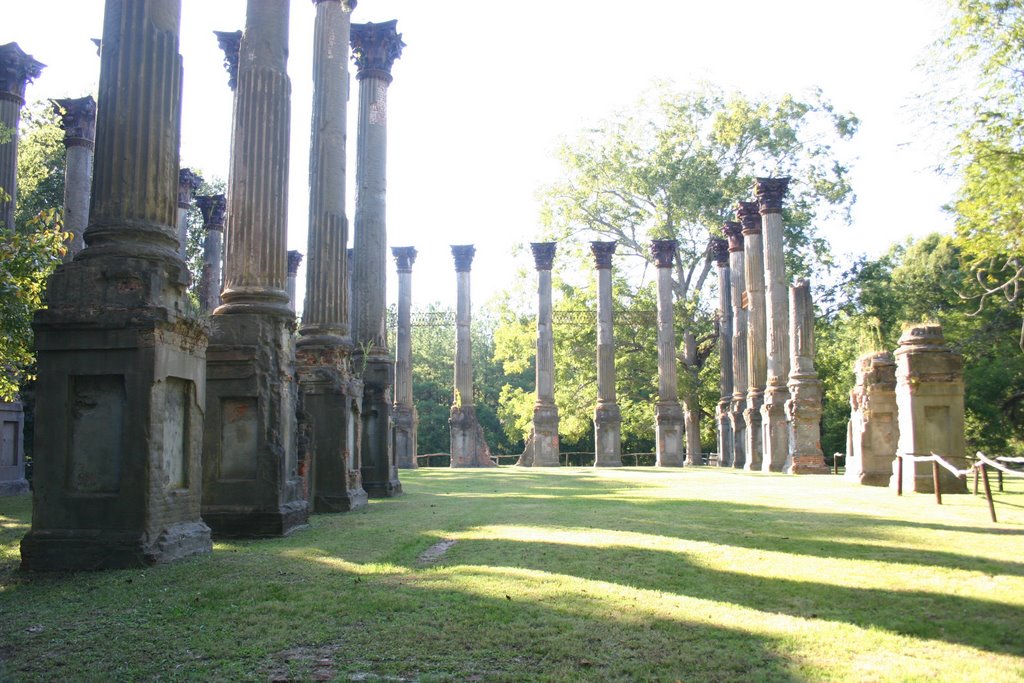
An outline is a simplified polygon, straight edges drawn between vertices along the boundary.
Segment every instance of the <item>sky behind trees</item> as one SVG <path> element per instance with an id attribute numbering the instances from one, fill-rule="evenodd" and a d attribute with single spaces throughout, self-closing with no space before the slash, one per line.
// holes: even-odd
<path id="1" fill-rule="evenodd" d="M 933 88 L 919 64 L 948 19 L 942 0 L 865 1 L 854 5 L 808 0 L 691 2 L 562 0 L 539 5 L 458 0 L 430 4 L 421 0 L 360 0 L 352 18 L 356 22 L 396 20 L 407 46 L 394 67 L 389 95 L 388 224 L 390 245 L 414 245 L 420 253 L 413 270 L 414 305 L 454 301 L 455 276 L 448 244 L 475 243 L 474 303 L 509 284 L 519 266 L 533 267 L 528 252 L 513 256 L 513 245 L 535 239 L 539 229 L 537 189 L 559 177 L 554 153 L 559 141 L 629 105 L 656 80 L 668 80 L 683 90 L 703 80 L 752 95 L 800 94 L 819 86 L 838 109 L 855 113 L 863 123 L 849 150 L 856 159 L 851 180 L 858 197 L 851 226 L 819 226 L 838 253 L 881 253 L 896 239 L 952 227 L 940 207 L 952 197 L 952 185 L 930 170 L 941 160 L 942 144 L 925 125 L 914 96 Z M 213 30 L 235 30 L 244 26 L 245 0 L 183 0 L 181 48 L 185 67 L 181 163 L 210 176 L 227 176 L 232 97 Z M 103 0 L 62 0 L 44 14 L 38 4 L 25 0 L 6 4 L 0 43 L 14 41 L 48 67 L 27 92 L 27 100 L 95 94 L 100 64 L 90 39 L 102 35 Z M 288 247 L 305 252 L 314 3 L 292 1 L 289 70 L 292 82 L 292 135 Z M 357 85 L 353 77 L 349 116 L 348 216 L 353 218 Z M 390 301 L 396 279 L 389 269 Z"/>

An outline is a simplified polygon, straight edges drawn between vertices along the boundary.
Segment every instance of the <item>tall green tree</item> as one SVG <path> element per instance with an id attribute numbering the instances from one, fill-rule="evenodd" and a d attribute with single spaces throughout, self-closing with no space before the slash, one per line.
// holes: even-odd
<path id="1" fill-rule="evenodd" d="M 1011 304 L 1021 317 L 1017 343 L 1024 352 L 1024 219 L 1024 4 L 1018 0 L 950 0 L 954 16 L 939 46 L 936 68 L 959 83 L 970 84 L 940 103 L 941 123 L 952 131 L 951 170 L 959 175 L 960 185 L 950 207 L 956 219 L 957 243 L 975 278 L 963 294 L 980 309 L 999 299 Z"/>
<path id="2" fill-rule="evenodd" d="M 738 93 L 726 93 L 710 85 L 682 93 L 661 84 L 635 106 L 587 130 L 559 150 L 565 178 L 544 190 L 542 216 L 545 238 L 559 240 L 559 268 L 564 272 L 592 272 L 585 243 L 591 240 L 614 240 L 619 244 L 615 268 L 621 276 L 619 296 L 626 300 L 641 299 L 650 289 L 654 269 L 648 246 L 652 238 L 674 238 L 679 244 L 672 273 L 679 334 L 680 387 L 690 435 L 700 433 L 701 418 L 712 415 L 717 392 L 709 375 L 709 359 L 716 358 L 712 264 L 707 254 L 708 237 L 719 234 L 723 220 L 731 218 L 736 201 L 750 197 L 755 176 L 790 176 L 792 180 L 785 210 L 787 265 L 792 276 L 802 276 L 830 262 L 827 243 L 817 235 L 814 226 L 831 216 L 847 218 L 853 195 L 839 145 L 856 133 L 857 117 L 837 112 L 819 91 L 802 98 L 754 99 Z M 581 385 L 571 366 L 556 366 L 559 381 L 570 387 Z M 644 395 L 638 386 L 630 386 L 623 393 L 630 396 Z"/>
<path id="3" fill-rule="evenodd" d="M 18 146 L 18 191 L 14 226 L 0 225 L 0 400 L 13 400 L 23 382 L 31 377 L 34 358 L 31 323 L 33 314 L 42 307 L 46 280 L 66 252 L 65 243 L 69 236 L 64 232 L 62 223 L 64 151 L 62 131 L 49 103 L 35 103 L 23 108 L 20 124 Z M 12 132 L 6 130 L 0 144 L 9 144 Z M 0 189 L 6 195 L 6 187 Z"/>

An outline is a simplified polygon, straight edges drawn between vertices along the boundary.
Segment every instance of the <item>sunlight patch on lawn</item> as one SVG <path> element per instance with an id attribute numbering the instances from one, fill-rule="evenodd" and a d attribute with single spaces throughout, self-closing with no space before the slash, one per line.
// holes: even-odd
<path id="1" fill-rule="evenodd" d="M 327 567 L 349 573 L 363 575 L 402 574 L 408 573 L 412 570 L 405 567 L 388 563 L 376 563 L 362 564 L 351 562 L 342 558 L 325 554 L 311 550 L 288 550 L 281 553 L 284 558 L 312 561 Z"/>

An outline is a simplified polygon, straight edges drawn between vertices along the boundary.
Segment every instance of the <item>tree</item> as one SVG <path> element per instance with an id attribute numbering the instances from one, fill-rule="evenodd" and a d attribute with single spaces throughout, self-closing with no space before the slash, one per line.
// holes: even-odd
<path id="1" fill-rule="evenodd" d="M 1015 306 L 1021 321 L 1017 345 L 1024 351 L 1024 297 L 1020 291 L 1024 281 L 1024 95 L 1024 4 L 1017 0 L 952 0 L 955 16 L 941 41 L 937 67 L 960 82 L 972 84 L 940 103 L 943 121 L 953 134 L 950 169 L 960 175 L 960 187 L 949 208 L 956 218 L 957 243 L 975 278 L 964 296 L 974 301 L 979 311 L 997 297 Z"/>
<path id="2" fill-rule="evenodd" d="M 18 192 L 14 226 L 0 226 L 0 360 L 0 400 L 14 400 L 23 381 L 30 379 L 34 357 L 31 323 L 34 312 L 42 307 L 46 281 L 65 253 L 68 234 L 64 232 L 62 223 L 64 147 L 61 143 L 63 135 L 49 104 L 37 103 L 23 108 L 20 125 L 18 164 Z"/>
<path id="3" fill-rule="evenodd" d="M 706 85 L 691 92 L 677 92 L 659 85 L 635 107 L 586 131 L 559 151 L 566 178 L 545 190 L 542 216 L 547 238 L 559 240 L 559 260 L 577 259 L 561 271 L 591 272 L 584 243 L 593 239 L 614 240 L 619 243 L 616 270 L 621 274 L 620 293 L 622 300 L 636 300 L 651 281 L 650 239 L 673 238 L 678 241 L 673 280 L 680 333 L 680 386 L 690 439 L 700 432 L 699 417 L 712 415 L 717 390 L 699 391 L 708 385 L 706 367 L 715 350 L 714 301 L 706 292 L 712 267 L 706 249 L 710 235 L 719 235 L 723 221 L 731 217 L 736 201 L 749 197 L 755 176 L 787 175 L 793 178 L 785 212 L 787 265 L 792 276 L 803 276 L 830 261 L 826 242 L 817 236 L 812 226 L 831 215 L 846 218 L 853 199 L 845 165 L 834 146 L 854 135 L 859 121 L 851 115 L 837 113 L 818 91 L 803 100 L 787 95 L 775 100 L 755 100 Z M 569 368 L 557 366 L 559 381 L 578 386 Z M 635 386 L 626 394 L 641 395 Z"/>

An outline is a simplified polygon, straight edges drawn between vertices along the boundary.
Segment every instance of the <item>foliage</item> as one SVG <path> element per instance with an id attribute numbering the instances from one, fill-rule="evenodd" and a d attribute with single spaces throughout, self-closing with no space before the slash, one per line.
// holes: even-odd
<path id="1" fill-rule="evenodd" d="M 191 279 L 188 294 L 196 310 L 201 310 L 199 299 L 206 233 L 201 212 L 194 200 L 187 211 L 186 264 L 191 275 Z M 200 186 L 194 193 L 194 197 L 226 193 L 226 181 L 214 175 L 208 179 L 201 172 L 197 174 L 203 179 Z"/>
<path id="2" fill-rule="evenodd" d="M 950 207 L 956 219 L 958 247 L 976 277 L 966 294 L 981 309 L 997 298 L 1011 303 L 1022 320 L 1018 344 L 1024 352 L 1024 298 L 1020 291 L 1024 283 L 1024 109 L 1024 5 L 1018 0 L 952 0 L 955 15 L 940 45 L 939 66 L 970 85 L 942 103 L 945 122 L 953 131 L 952 168 L 960 176 L 960 187 Z"/>
<path id="3" fill-rule="evenodd" d="M 831 263 L 826 242 L 817 235 L 813 226 L 830 217 L 847 218 L 853 196 L 837 145 L 854 135 L 859 121 L 851 115 L 837 113 L 818 91 L 805 98 L 752 99 L 737 93 L 727 94 L 709 85 L 687 92 L 677 92 L 662 84 L 629 110 L 585 131 L 559 150 L 565 179 L 543 190 L 543 238 L 559 241 L 554 276 L 562 307 L 594 309 L 593 261 L 586 243 L 591 240 L 615 240 L 618 244 L 614 267 L 616 308 L 631 312 L 656 310 L 650 239 L 675 238 L 679 245 L 673 270 L 681 399 L 689 415 L 687 429 L 699 429 L 705 447 L 716 442 L 710 418 L 718 399 L 718 388 L 713 266 L 707 254 L 708 237 L 720 234 L 722 221 L 731 218 L 736 201 L 750 197 L 755 176 L 792 176 L 791 190 L 785 204 L 787 268 L 792 276 L 803 276 Z M 556 327 L 556 401 L 559 405 L 563 446 L 590 434 L 594 395 L 594 331 L 592 327 Z M 650 406 L 657 382 L 654 328 L 617 331 L 617 375 L 625 438 L 650 439 L 653 416 Z M 518 368 L 533 355 L 531 302 L 503 313 L 502 325 L 517 326 L 517 332 L 498 330 L 497 349 L 505 368 Z M 503 395 L 501 412 L 506 429 L 517 435 L 528 427 L 532 402 L 525 391 L 510 390 Z"/>
<path id="4" fill-rule="evenodd" d="M 994 494 L 1001 524 L 990 526 L 983 497 L 948 495 L 938 507 L 930 495 L 896 497 L 888 490 L 851 485 L 836 477 L 806 478 L 712 469 L 667 472 L 641 468 L 529 470 L 505 466 L 494 471 L 402 470 L 403 497 L 372 500 L 366 512 L 311 516 L 309 529 L 280 539 L 217 541 L 212 555 L 147 568 L 52 575 L 18 572 L 18 542 L 29 526 L 30 497 L 0 498 L 0 679 L 19 681 L 165 680 L 186 681 L 348 680 L 625 681 L 1019 681 L 1024 659 L 1020 630 L 1024 577 L 1021 570 L 1024 481 L 1007 479 L 1008 492 Z M 419 559 L 423 552 L 445 539 L 456 542 L 434 562 Z"/>
<path id="5" fill-rule="evenodd" d="M 846 422 L 849 415 L 848 393 L 853 384 L 852 362 L 863 353 L 895 349 L 905 323 L 940 321 L 947 343 L 964 356 L 965 405 L 969 449 L 1001 454 L 1024 446 L 1024 423 L 1018 413 L 1024 401 L 1024 357 L 1015 351 L 1017 322 L 1011 302 L 994 301 L 973 316 L 959 294 L 974 278 L 956 238 L 936 234 L 894 245 L 885 255 L 875 260 L 862 259 L 844 276 L 843 302 L 818 320 L 817 365 L 825 386 L 822 445 L 826 454 L 845 450 Z"/>
<path id="6" fill-rule="evenodd" d="M 43 306 L 46 280 L 66 252 L 65 242 L 70 236 L 64 232 L 62 223 L 64 147 L 62 143 L 63 134 L 49 105 L 38 103 L 23 108 L 18 143 L 18 190 L 14 226 L 0 226 L 0 359 L 0 400 L 13 400 L 23 381 L 31 379 L 34 360 L 31 325 L 33 313 Z"/>

